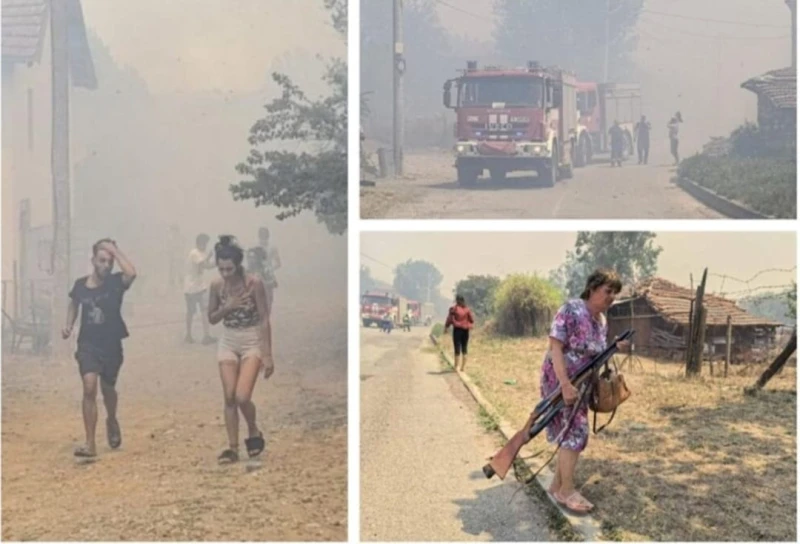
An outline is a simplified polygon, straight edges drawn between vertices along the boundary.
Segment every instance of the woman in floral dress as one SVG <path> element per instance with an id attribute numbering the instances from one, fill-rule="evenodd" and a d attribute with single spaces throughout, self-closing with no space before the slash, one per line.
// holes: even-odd
<path id="1" fill-rule="evenodd" d="M 568 379 L 593 357 L 606 349 L 608 329 L 605 314 L 622 288 L 621 281 L 613 271 L 597 270 L 589 276 L 584 290 L 580 298 L 568 301 L 559 309 L 553 321 L 550 332 L 550 347 L 544 361 L 541 377 L 541 392 L 543 399 L 560 385 L 566 407 L 560 411 L 547 428 L 547 440 L 552 443 L 561 442 L 555 474 L 549 493 L 556 502 L 574 512 L 582 514 L 590 512 L 594 506 L 576 490 L 574 480 L 575 470 L 580 453 L 586 448 L 589 436 L 588 401 L 586 397 L 576 409 L 579 391 Z M 618 342 L 618 348 L 625 349 L 628 342 Z"/>

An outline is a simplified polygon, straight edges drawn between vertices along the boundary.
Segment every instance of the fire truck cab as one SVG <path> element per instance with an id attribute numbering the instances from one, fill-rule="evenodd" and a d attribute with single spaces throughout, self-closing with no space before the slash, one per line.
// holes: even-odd
<path id="1" fill-rule="evenodd" d="M 443 106 L 456 111 L 455 135 L 457 140 L 454 151 L 459 186 L 472 187 L 486 169 L 493 181 L 499 181 L 512 171 L 534 171 L 549 186 L 554 186 L 559 179 L 572 177 L 573 152 L 578 135 L 578 118 L 575 76 L 558 68 L 545 68 L 534 62 L 529 62 L 527 68 L 513 68 L 487 67 L 479 69 L 476 61 L 469 61 L 461 76 L 445 82 L 443 92 Z"/>
<path id="2" fill-rule="evenodd" d="M 379 325 L 383 321 L 385 316 L 389 315 L 393 321 L 396 321 L 397 307 L 399 301 L 398 297 L 391 293 L 383 291 L 367 291 L 362 295 L 360 303 L 362 323 L 364 327 L 369 327 L 373 324 Z"/>

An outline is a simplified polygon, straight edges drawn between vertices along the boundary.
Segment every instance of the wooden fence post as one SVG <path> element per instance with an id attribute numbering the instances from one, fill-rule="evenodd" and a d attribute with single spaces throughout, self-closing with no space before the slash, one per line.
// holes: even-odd
<path id="1" fill-rule="evenodd" d="M 688 322 L 686 342 L 685 351 L 685 365 L 687 369 L 689 368 L 691 359 L 691 355 L 693 352 L 694 321 L 694 298 L 690 302 L 689 320 Z"/>
<path id="2" fill-rule="evenodd" d="M 686 376 L 696 375 L 700 372 L 702 359 L 703 347 L 705 339 L 705 325 L 703 300 L 705 289 L 708 269 L 706 268 L 703 274 L 702 279 L 698 287 L 694 307 L 694 318 L 692 328 L 692 344 L 686 367 Z"/>
<path id="3" fill-rule="evenodd" d="M 698 340 L 696 348 L 697 352 L 695 366 L 697 373 L 699 373 L 702 365 L 702 359 L 704 354 L 706 337 L 706 332 L 707 310 L 704 306 L 701 306 L 700 313 L 700 319 L 698 335 Z"/>
<path id="4" fill-rule="evenodd" d="M 728 314 L 727 318 L 726 341 L 726 353 L 724 371 L 724 377 L 727 377 L 729 365 L 730 365 L 732 349 L 732 316 Z"/>

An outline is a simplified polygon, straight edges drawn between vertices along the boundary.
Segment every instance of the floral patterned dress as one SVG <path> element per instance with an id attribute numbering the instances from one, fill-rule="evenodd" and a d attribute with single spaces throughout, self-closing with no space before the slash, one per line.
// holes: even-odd
<path id="1" fill-rule="evenodd" d="M 550 336 L 562 342 L 565 362 L 569 376 L 573 376 L 576 371 L 593 357 L 606 349 L 608 327 L 603 315 L 600 319 L 593 318 L 583 299 L 569 300 L 558 310 L 551 327 Z M 584 451 L 589 439 L 588 399 L 585 399 L 578 408 L 570 427 L 563 437 L 562 448 L 579 452 Z M 559 386 L 549 349 L 542 367 L 540 391 L 543 399 Z M 567 424 L 573 408 L 565 406 L 547 427 L 547 440 L 552 443 L 556 441 Z"/>

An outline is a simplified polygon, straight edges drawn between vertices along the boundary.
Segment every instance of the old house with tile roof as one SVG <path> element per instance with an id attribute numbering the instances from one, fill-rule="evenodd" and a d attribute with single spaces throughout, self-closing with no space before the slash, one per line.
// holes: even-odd
<path id="1" fill-rule="evenodd" d="M 50 28 L 51 0 L 2 0 L 2 217 L 2 279 L 18 277 L 20 285 L 28 285 L 30 281 L 48 276 L 53 202 L 51 160 L 51 142 L 53 95 Z M 64 3 L 67 12 L 69 72 L 71 87 L 92 90 L 97 88 L 95 69 L 87 38 L 81 0 L 58 0 Z M 31 238 L 22 245 L 20 238 L 20 223 L 28 223 Z M 73 163 L 81 158 L 82 150 L 72 141 L 71 152 Z M 76 266 L 85 264 L 85 248 L 80 248 L 83 252 L 75 260 Z M 82 267 L 77 273 L 85 272 Z"/>
<path id="2" fill-rule="evenodd" d="M 742 83 L 741 87 L 752 92 L 758 96 L 758 124 L 762 132 L 766 134 L 770 143 L 776 147 L 783 148 L 796 149 L 796 68 L 789 67 L 770 71 L 766 73 L 752 78 Z"/>
<path id="3" fill-rule="evenodd" d="M 695 292 L 660 278 L 651 278 L 625 290 L 608 312 L 610 338 L 629 328 L 636 328 L 635 345 L 636 352 L 653 356 L 680 359 L 684 356 Z M 732 325 L 732 362 L 739 362 L 758 358 L 774 346 L 777 331 L 783 324 L 749 313 L 741 308 L 732 300 L 706 293 L 704 297 L 704 305 L 707 311 L 706 333 L 707 355 L 715 358 L 724 356 L 726 348 L 727 323 L 730 316 Z"/>

